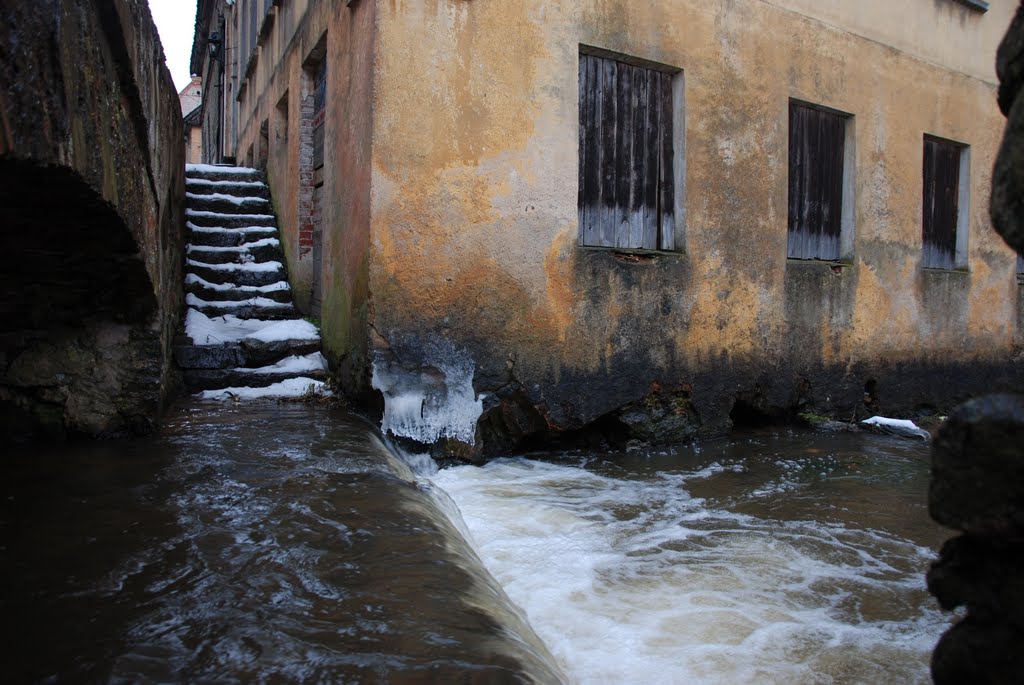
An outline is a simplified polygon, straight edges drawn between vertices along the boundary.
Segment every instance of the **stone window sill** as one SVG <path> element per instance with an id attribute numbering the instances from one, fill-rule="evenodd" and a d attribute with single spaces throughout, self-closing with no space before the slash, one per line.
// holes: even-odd
<path id="1" fill-rule="evenodd" d="M 658 258 L 678 258 L 686 255 L 682 250 L 656 250 L 607 247 L 588 245 L 579 245 L 581 250 L 598 254 L 605 254 L 622 263 L 646 263 Z"/>
<path id="2" fill-rule="evenodd" d="M 989 8 L 989 3 L 983 0 L 955 0 L 955 1 L 972 9 L 982 12 L 987 12 Z"/>
<path id="3" fill-rule="evenodd" d="M 809 259 L 787 258 L 787 267 L 804 267 L 812 269 L 828 269 L 837 274 L 841 274 L 846 270 L 852 268 L 852 263 L 846 261 L 826 260 Z"/>

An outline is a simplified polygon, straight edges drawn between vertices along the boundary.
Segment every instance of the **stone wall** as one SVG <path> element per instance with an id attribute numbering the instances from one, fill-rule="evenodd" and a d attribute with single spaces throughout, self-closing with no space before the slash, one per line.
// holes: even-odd
<path id="1" fill-rule="evenodd" d="M 936 685 L 1019 682 L 1024 665 L 1020 646 L 1024 641 L 1024 583 L 1020 571 L 1024 558 L 1024 395 L 987 395 L 965 403 L 950 416 L 934 444 L 928 508 L 933 519 L 959 533 L 947 542 L 928 574 L 928 588 L 946 610 L 965 607 L 965 616 L 943 635 L 932 657 L 932 675 Z M 1008 120 L 995 167 L 990 209 L 994 227 L 1018 253 L 1024 254 L 1024 38 L 1024 2 L 1019 7 L 997 54 L 997 70 L 1000 80 L 998 103 Z"/>
<path id="2" fill-rule="evenodd" d="M 530 418 L 524 425 L 571 429 L 608 417 L 662 388 L 682 387 L 704 434 L 725 431 L 738 404 L 767 415 L 807 409 L 853 419 L 876 409 L 903 415 L 946 410 L 983 388 L 1010 388 L 1021 381 L 1021 366 L 1012 362 L 1020 336 L 1014 254 L 991 232 L 985 208 L 1000 124 L 993 77 L 976 66 L 986 60 L 949 47 L 968 44 L 993 51 L 1010 13 L 995 2 L 986 14 L 949 0 L 913 4 L 916 21 L 893 21 L 893 3 L 812 2 L 801 0 L 634 3 L 623 0 L 589 0 L 571 3 L 379 3 L 374 88 L 369 292 L 376 349 L 417 367 L 441 368 L 424 350 L 453 347 L 474 359 L 476 391 L 486 392 L 484 422 L 504 396 L 515 397 Z M 578 210 L 580 49 L 599 50 L 675 70 L 677 197 L 676 250 L 635 254 L 580 245 Z M 792 99 L 849 114 L 852 215 L 848 251 L 836 262 L 787 259 L 788 109 Z M 926 270 L 922 262 L 922 148 L 925 134 L 965 143 L 970 151 L 967 257 L 962 269 Z"/>
<path id="3" fill-rule="evenodd" d="M 184 135 L 180 107 L 145 0 L 58 0 L 43 10 L 33 3 L 0 0 L 7 28 L 0 40 L 0 219 L 6 267 L 0 272 L 0 417 L 5 433 L 17 435 L 113 434 L 151 431 L 174 384 L 169 346 L 180 316 L 184 175 Z"/>

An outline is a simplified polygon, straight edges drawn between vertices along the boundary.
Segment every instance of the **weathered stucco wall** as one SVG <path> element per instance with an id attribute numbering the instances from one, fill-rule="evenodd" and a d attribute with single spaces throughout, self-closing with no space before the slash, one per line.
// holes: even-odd
<path id="1" fill-rule="evenodd" d="M 322 218 L 322 332 L 326 354 L 347 388 L 357 392 L 366 388 L 368 381 L 366 370 L 368 292 L 367 288 L 369 229 L 370 163 L 375 16 L 375 2 L 359 2 L 348 8 L 345 3 L 295 2 L 276 7 L 272 21 L 260 43 L 259 52 L 240 99 L 239 153 L 254 149 L 254 163 L 260 163 L 261 127 L 267 132 L 266 166 L 296 302 L 302 311 L 309 311 L 314 273 L 310 218 L 312 178 L 310 168 L 312 151 L 304 137 L 312 104 L 311 58 L 327 60 L 325 135 Z"/>
<path id="2" fill-rule="evenodd" d="M 592 420 L 660 387 L 689 391 L 707 430 L 719 430 L 737 398 L 765 407 L 808 406 L 827 411 L 857 410 L 866 392 L 892 412 L 943 406 L 979 386 L 1010 385 L 1018 302 L 1013 254 L 989 228 L 985 204 L 1000 125 L 992 77 L 979 78 L 983 57 L 964 57 L 948 43 L 994 47 L 1013 9 L 996 3 L 986 15 L 937 0 L 914 2 L 914 28 L 897 28 L 881 2 L 854 12 L 839 2 L 817 3 L 812 17 L 807 3 L 590 0 L 554 3 L 390 0 L 379 4 L 374 111 L 370 284 L 376 345 L 413 362 L 438 340 L 449 340 L 475 360 L 477 390 L 524 393 L 552 425 L 569 428 Z M 676 146 L 685 146 L 684 219 L 677 228 L 678 254 L 626 255 L 577 245 L 578 50 L 581 43 L 683 69 L 686 131 L 676 131 Z M 853 114 L 855 149 L 855 235 L 849 265 L 787 261 L 788 103 L 793 97 Z M 926 133 L 971 145 L 969 263 L 963 273 L 921 270 L 922 141 Z"/>
<path id="3" fill-rule="evenodd" d="M 145 1 L 121 0 L 100 4 L 60 1 L 44 12 L 30 2 L 0 1 L 8 28 L 0 42 L 0 196 L 6 265 L 0 278 L 0 419 L 6 434 L 103 434 L 151 430 L 174 380 L 169 349 L 180 312 L 184 144 L 180 105 Z"/>

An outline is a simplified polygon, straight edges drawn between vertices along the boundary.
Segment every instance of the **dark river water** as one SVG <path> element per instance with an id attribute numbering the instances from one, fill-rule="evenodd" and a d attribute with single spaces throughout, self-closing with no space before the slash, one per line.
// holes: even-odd
<path id="1" fill-rule="evenodd" d="M 928 447 L 878 436 L 767 432 L 680 448 L 612 454 L 537 454 L 437 472 L 428 460 L 389 449 L 367 423 L 341 410 L 289 405 L 196 405 L 172 412 L 162 437 L 129 441 L 9 449 L 0 496 L 0 613 L 3 617 L 3 672 L 5 682 L 698 683 L 927 683 L 929 651 L 950 620 L 924 591 L 924 572 L 947 533 L 927 520 Z"/>

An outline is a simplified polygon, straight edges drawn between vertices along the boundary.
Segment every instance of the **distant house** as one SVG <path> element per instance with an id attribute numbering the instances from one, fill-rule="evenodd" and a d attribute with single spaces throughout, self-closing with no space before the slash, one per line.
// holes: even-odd
<path id="1" fill-rule="evenodd" d="M 1021 376 L 1013 359 L 1024 337 L 1015 255 L 990 228 L 986 209 L 992 165 L 1003 123 L 995 103 L 994 52 L 1016 5 L 965 0 L 684 0 L 464 1 L 200 0 L 192 68 L 203 76 L 203 159 L 265 167 L 283 230 L 288 267 L 301 307 L 320 320 L 327 352 L 344 387 L 356 393 L 376 388 L 395 394 L 381 370 L 427 388 L 422 411 L 467 377 L 484 401 L 479 436 L 486 445 L 511 444 L 524 435 L 602 422 L 633 427 L 636 408 L 683 413 L 706 435 L 745 420 L 809 410 L 852 418 L 880 408 L 893 413 L 934 412 L 977 390 L 1016 387 Z"/>
<path id="2" fill-rule="evenodd" d="M 201 120 L 202 108 L 202 78 L 193 74 L 191 82 L 181 90 L 178 95 L 185 124 L 186 150 L 186 163 L 199 163 L 202 158 L 202 124 Z"/>

